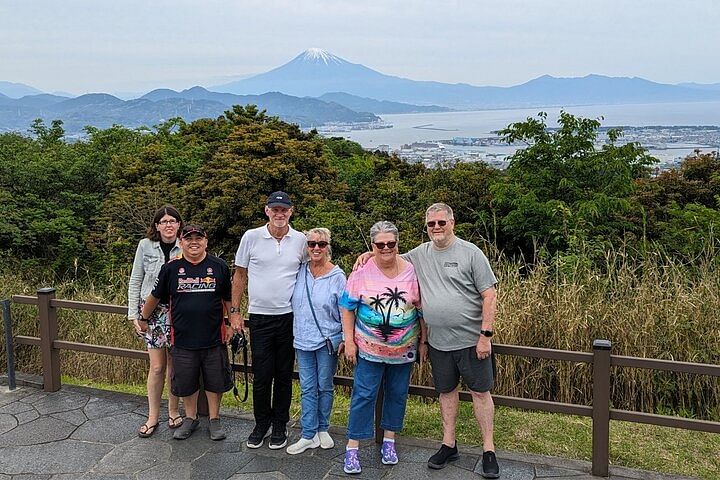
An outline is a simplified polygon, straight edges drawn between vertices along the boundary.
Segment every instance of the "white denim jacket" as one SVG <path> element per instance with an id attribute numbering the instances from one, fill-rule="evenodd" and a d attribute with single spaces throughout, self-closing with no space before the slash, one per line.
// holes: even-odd
<path id="1" fill-rule="evenodd" d="M 161 268 L 164 263 L 164 255 L 159 241 L 153 241 L 144 237 L 139 243 L 136 252 L 130 277 L 128 288 L 128 319 L 134 320 L 139 318 L 139 305 L 150 295 L 152 291 Z M 182 253 L 179 244 L 179 240 L 176 240 L 175 246 L 170 250 L 170 259 L 174 259 Z"/>

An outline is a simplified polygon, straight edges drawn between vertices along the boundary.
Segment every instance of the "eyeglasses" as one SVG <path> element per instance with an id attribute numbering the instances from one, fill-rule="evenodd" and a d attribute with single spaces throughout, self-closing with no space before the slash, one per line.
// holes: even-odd
<path id="1" fill-rule="evenodd" d="M 389 242 L 373 242 L 374 245 L 380 250 L 382 250 L 386 248 L 393 249 L 397 246 L 397 241 L 391 241 Z"/>
<path id="2" fill-rule="evenodd" d="M 326 248 L 329 244 L 329 242 L 323 241 L 307 241 L 307 246 L 310 248 L 315 248 L 316 246 L 322 249 Z"/>
<path id="3" fill-rule="evenodd" d="M 432 228 L 434 228 L 436 224 L 441 227 L 445 227 L 447 223 L 447 221 L 445 220 L 438 220 L 437 222 L 435 221 L 429 221 L 426 223 L 427 227 Z"/>
<path id="4" fill-rule="evenodd" d="M 158 222 L 159 225 L 174 225 L 180 222 L 177 221 L 175 220 L 163 220 Z"/>

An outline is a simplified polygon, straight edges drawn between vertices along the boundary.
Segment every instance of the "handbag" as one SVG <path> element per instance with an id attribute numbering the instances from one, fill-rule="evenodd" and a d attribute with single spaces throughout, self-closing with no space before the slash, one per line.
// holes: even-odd
<path id="1" fill-rule="evenodd" d="M 324 339 L 326 348 L 329 355 L 337 355 L 338 351 L 339 345 L 342 341 L 341 336 L 336 335 L 333 337 L 329 337 L 324 334 L 321 328 L 317 319 L 311 298 L 307 278 L 309 266 L 306 266 L 305 273 L 305 288 L 308 301 L 314 321 L 319 332 Z"/>

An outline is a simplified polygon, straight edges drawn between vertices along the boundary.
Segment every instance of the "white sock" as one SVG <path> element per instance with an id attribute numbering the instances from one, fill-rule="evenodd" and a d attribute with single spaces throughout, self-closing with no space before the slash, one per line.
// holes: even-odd
<path id="1" fill-rule="evenodd" d="M 346 451 L 354 450 L 358 450 L 358 447 L 351 447 L 347 446 L 346 449 Z"/>
<path id="2" fill-rule="evenodd" d="M 395 439 L 393 437 L 392 439 L 390 438 L 384 437 L 383 440 L 383 442 L 386 442 L 395 443 Z"/>

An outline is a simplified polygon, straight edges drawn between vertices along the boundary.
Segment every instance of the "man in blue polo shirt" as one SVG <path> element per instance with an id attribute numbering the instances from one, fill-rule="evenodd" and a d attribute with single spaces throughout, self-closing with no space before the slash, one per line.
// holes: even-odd
<path id="1" fill-rule="evenodd" d="M 292 296 L 298 271 L 306 255 L 306 237 L 289 226 L 289 220 L 293 212 L 292 202 L 285 192 L 279 191 L 271 194 L 266 201 L 265 212 L 269 221 L 265 226 L 245 231 L 236 254 L 232 290 L 231 325 L 237 331 L 248 325 L 250 332 L 250 341 L 252 346 L 253 394 L 255 426 L 246 443 L 248 448 L 258 448 L 262 446 L 264 439 L 270 436 L 269 449 L 281 449 L 287 444 L 287 425 L 292 393 L 292 374 L 294 362 Z M 244 319 L 240 310 L 241 299 L 247 286 L 249 319 Z"/>

